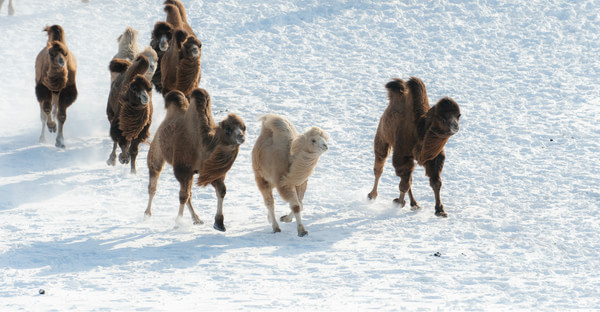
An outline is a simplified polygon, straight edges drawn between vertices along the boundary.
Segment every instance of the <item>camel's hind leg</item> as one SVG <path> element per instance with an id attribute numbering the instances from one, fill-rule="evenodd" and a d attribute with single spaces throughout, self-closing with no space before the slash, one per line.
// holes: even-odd
<path id="1" fill-rule="evenodd" d="M 445 160 L 445 154 L 443 150 L 437 157 L 429 161 L 425 164 L 426 174 L 430 179 L 430 185 L 434 191 L 435 201 L 435 216 L 446 217 L 448 216 L 444 209 L 440 194 L 442 185 L 441 174 Z"/>
<path id="2" fill-rule="evenodd" d="M 394 202 L 402 207 L 404 207 L 406 203 L 405 198 L 405 194 L 409 193 L 410 202 L 413 209 L 418 209 L 418 204 L 414 198 L 411 188 L 412 182 L 412 173 L 414 169 L 414 160 L 412 156 L 407 156 L 394 153 L 393 158 L 393 163 L 396 173 L 401 179 L 399 186 L 400 196 L 396 199 L 394 199 Z"/>
<path id="3" fill-rule="evenodd" d="M 224 225 L 223 204 L 224 198 L 226 194 L 226 187 L 223 178 L 219 178 L 211 183 L 215 189 L 218 201 L 217 207 L 217 211 L 215 215 L 215 222 L 213 226 L 215 229 L 223 232 L 227 230 Z"/>
<path id="4" fill-rule="evenodd" d="M 151 216 L 151 208 L 153 199 L 156 193 L 158 180 L 164 166 L 165 160 L 159 155 L 155 155 L 159 153 L 155 150 L 155 146 L 151 145 L 150 151 L 148 153 L 148 158 L 149 178 L 148 191 L 149 199 L 147 207 L 145 211 L 145 216 L 146 218 Z M 116 142 L 113 149 L 113 153 L 116 157 Z"/>
<path id="5" fill-rule="evenodd" d="M 375 178 L 373 187 L 371 191 L 368 195 L 369 200 L 374 200 L 378 195 L 377 189 L 378 187 L 378 183 L 382 174 L 384 165 L 390 151 L 390 145 L 385 142 L 381 139 L 380 139 L 379 135 L 376 135 L 374 146 L 375 161 L 373 170 Z"/>
<path id="6" fill-rule="evenodd" d="M 191 190 L 193 183 L 193 175 L 194 173 L 191 167 L 183 165 L 174 165 L 174 174 L 176 178 L 180 184 L 179 201 L 180 205 L 177 218 L 179 221 L 183 216 L 184 209 L 190 199 L 191 201 Z M 192 214 L 192 218 L 197 217 L 194 212 L 192 208 L 190 211 Z"/>
<path id="7" fill-rule="evenodd" d="M 295 217 L 297 225 L 298 236 L 302 237 L 308 234 L 307 230 L 305 228 L 302 223 L 301 216 L 302 205 L 298 198 L 298 194 L 295 188 L 290 188 L 286 186 L 278 187 L 278 191 L 284 200 L 288 201 L 291 209 L 291 213 L 287 215 L 282 216 L 280 220 L 284 222 L 291 222 L 293 218 L 291 217 Z"/>
<path id="8" fill-rule="evenodd" d="M 141 139 L 138 138 L 133 140 L 129 148 L 129 149 L 128 153 L 130 158 L 130 173 L 133 174 L 137 174 L 136 165 L 137 156 L 139 152 L 139 144 L 141 143 Z"/>
<path id="9" fill-rule="evenodd" d="M 270 183 L 261 177 L 255 175 L 255 179 L 258 187 L 263 197 L 265 205 L 268 211 L 268 218 L 269 222 L 272 226 L 273 231 L 274 233 L 281 232 L 281 230 L 277 222 L 274 211 L 274 200 L 272 191 L 273 187 Z"/>

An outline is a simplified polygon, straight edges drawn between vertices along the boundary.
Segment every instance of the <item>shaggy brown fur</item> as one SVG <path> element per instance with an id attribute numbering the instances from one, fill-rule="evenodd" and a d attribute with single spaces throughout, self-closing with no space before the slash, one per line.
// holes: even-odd
<path id="1" fill-rule="evenodd" d="M 201 78 L 201 42 L 194 36 L 189 34 L 183 30 L 176 30 L 167 51 L 164 55 L 161 62 L 161 81 L 163 94 L 167 94 L 170 90 L 178 90 L 182 92 L 187 96 L 191 95 L 192 90 L 198 86 Z"/>
<path id="2" fill-rule="evenodd" d="M 147 72 L 149 65 L 148 59 L 143 55 L 139 55 L 130 67 L 128 61 L 114 58 L 111 62 L 110 69 L 119 71 L 115 80 L 112 84 L 107 105 L 107 116 L 110 123 L 110 135 L 113 140 L 113 149 L 106 164 L 114 166 L 116 163 L 116 155 L 117 143 L 120 147 L 122 152 L 119 156 L 119 161 L 124 164 L 131 162 L 131 173 L 136 173 L 136 159 L 139 149 L 139 144 L 148 138 L 153 109 L 151 98 L 152 85 L 143 75 Z"/>
<path id="3" fill-rule="evenodd" d="M 435 196 L 435 212 L 437 216 L 447 217 L 441 200 L 440 193 L 442 184 L 440 176 L 445 159 L 444 147 L 449 138 L 459 130 L 460 108 L 455 101 L 447 97 L 441 99 L 430 110 L 425 86 L 420 79 L 412 77 L 406 82 L 400 79 L 395 79 L 385 85 L 388 91 L 389 105 L 381 117 L 374 142 L 375 162 L 374 169 L 375 179 L 373 189 L 368 195 L 369 199 L 376 199 L 378 182 L 383 171 L 383 167 L 391 149 L 393 148 L 393 165 L 397 174 L 401 179 L 399 187 L 401 196 L 393 201 L 403 206 L 406 204 L 404 198 L 407 191 L 412 209 L 420 208 L 413 195 L 411 187 L 415 159 L 419 165 L 424 166 Z"/>
<path id="4" fill-rule="evenodd" d="M 165 7 L 164 10 L 167 14 L 167 22 L 171 24 L 175 28 L 180 28 L 186 30 L 190 34 L 196 36 L 193 30 L 187 21 L 187 16 L 185 8 L 182 2 L 178 0 L 166 0 L 164 3 Z"/>
<path id="5" fill-rule="evenodd" d="M 279 194 L 290 206 L 291 210 L 290 214 L 281 217 L 281 221 L 290 222 L 296 217 L 298 236 L 304 236 L 308 234 L 301 221 L 300 211 L 304 208 L 302 202 L 306 190 L 308 179 L 316 166 L 320 155 L 328 149 L 326 134 L 317 127 L 313 127 L 300 136 L 289 120 L 277 115 L 269 114 L 261 117 L 263 127 L 252 151 L 252 162 L 256 182 L 261 192 L 268 211 L 268 218 L 275 233 L 281 231 L 274 215 L 274 202 L 272 189 L 277 188 Z"/>
<path id="6" fill-rule="evenodd" d="M 156 69 L 151 81 L 155 86 L 156 90 L 160 93 L 162 92 L 161 75 L 161 64 L 162 58 L 165 53 L 169 47 L 169 43 L 172 37 L 173 31 L 173 26 L 166 22 L 157 22 L 154 27 L 153 32 L 152 30 L 151 46 L 157 54 L 158 58 Z"/>
<path id="7" fill-rule="evenodd" d="M 233 164 L 237 156 L 240 145 L 244 142 L 246 128 L 241 118 L 232 113 L 217 125 L 213 119 L 211 110 L 210 95 L 203 89 L 196 89 L 191 93 L 189 106 L 184 94 L 179 91 L 172 91 L 166 95 L 165 100 L 167 115 L 159 127 L 148 152 L 149 181 L 148 191 L 149 195 L 149 201 L 145 213 L 147 217 L 151 216 L 151 206 L 156 190 L 159 176 L 166 162 L 173 166 L 174 174 L 180 185 L 179 201 L 180 205 L 178 218 L 182 217 L 186 204 L 191 214 L 194 224 L 203 224 L 191 205 L 191 191 L 194 173 L 199 173 L 198 186 L 205 186 L 210 184 L 215 188 L 218 200 L 217 211 L 215 218 L 214 228 L 221 231 L 225 231 L 223 212 L 223 200 L 226 193 L 226 189 L 224 181 L 226 174 Z"/>
<path id="8" fill-rule="evenodd" d="M 45 127 L 47 126 L 50 132 L 57 132 L 56 142 L 55 147 L 64 148 L 63 127 L 67 117 L 66 110 L 77 99 L 76 77 L 77 65 L 75 55 L 71 53 L 67 47 L 63 28 L 59 24 L 44 28 L 48 35 L 46 47 L 40 51 L 36 58 L 36 85 L 35 89 L 37 99 L 40 105 L 40 114 L 42 122 L 42 129 L 40 137 L 40 142 L 45 142 Z M 53 118 L 58 121 L 58 132 L 57 125 Z"/>

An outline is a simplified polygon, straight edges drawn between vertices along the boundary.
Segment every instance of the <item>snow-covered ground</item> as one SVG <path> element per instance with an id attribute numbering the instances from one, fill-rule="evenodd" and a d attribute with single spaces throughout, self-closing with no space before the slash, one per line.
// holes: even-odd
<path id="1" fill-rule="evenodd" d="M 600 2 L 593 0 L 561 1 L 514 1 L 472 0 L 396 1 L 340 0 L 252 1 L 184 0 L 191 25 L 203 43 L 201 86 L 211 93 L 216 120 L 232 111 L 246 121 L 249 136 L 226 180 L 225 234 L 211 228 L 217 202 L 213 188 L 193 189 L 193 201 L 205 225 L 193 226 L 187 211 L 182 225 L 175 222 L 179 186 L 168 166 L 161 177 L 151 220 L 144 220 L 148 178 L 145 162 L 148 146 L 144 144 L 138 158 L 138 176 L 129 175 L 128 166 L 107 167 L 106 163 L 111 147 L 105 110 L 109 87 L 108 63 L 117 50 L 116 39 L 128 25 L 139 30 L 140 45 L 148 45 L 153 24 L 165 18 L 160 0 L 117 1 L 17 0 L 15 16 L 9 17 L 5 5 L 0 12 L 2 35 L 0 60 L 0 310 L 276 310 L 600 310 L 600 142 L 600 39 Z M 385 85 L 391 78 L 417 76 L 425 81 L 432 105 L 442 96 L 451 96 L 462 106 L 461 131 L 447 143 L 442 193 L 448 219 L 435 218 L 433 193 L 421 167 L 415 169 L 413 189 L 423 209 L 417 212 L 393 206 L 399 182 L 388 159 L 375 203 L 365 199 L 373 183 L 372 139 L 380 116 L 387 104 Z M 281 224 L 283 233 L 272 234 L 267 212 L 253 178 L 250 153 L 260 129 L 258 117 L 266 112 L 286 115 L 300 131 L 316 124 L 330 135 L 330 150 L 322 156 L 309 184 L 302 218 L 310 235 L 298 238 L 295 223 Z M 69 110 L 65 128 L 66 150 L 38 142 L 41 124 L 34 89 L 34 59 L 47 40 L 42 27 L 54 24 L 63 25 L 69 46 L 78 59 L 79 98 Z M 154 92 L 154 132 L 165 115 L 161 96 Z M 288 213 L 287 205 L 276 195 L 276 215 Z"/>

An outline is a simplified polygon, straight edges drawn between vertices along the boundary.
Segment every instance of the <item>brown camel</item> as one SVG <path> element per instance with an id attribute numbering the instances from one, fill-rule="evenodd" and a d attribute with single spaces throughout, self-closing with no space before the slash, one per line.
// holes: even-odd
<path id="1" fill-rule="evenodd" d="M 424 83 L 418 78 L 412 77 L 406 82 L 401 79 L 395 79 L 385 85 L 388 91 L 389 105 L 381 117 L 374 142 L 375 163 L 374 168 L 375 179 L 372 191 L 368 195 L 369 199 L 375 199 L 378 195 L 377 188 L 383 167 L 391 149 L 393 149 L 393 163 L 396 173 L 401 179 L 399 187 L 401 195 L 393 201 L 401 206 L 405 205 L 404 196 L 408 193 L 412 210 L 421 209 L 413 195 L 411 187 L 415 159 L 419 165 L 424 166 L 435 196 L 435 216 L 447 217 L 440 195 L 442 183 L 441 174 L 445 159 L 444 147 L 449 138 L 459 131 L 460 108 L 457 103 L 449 97 L 442 98 L 430 109 Z"/>

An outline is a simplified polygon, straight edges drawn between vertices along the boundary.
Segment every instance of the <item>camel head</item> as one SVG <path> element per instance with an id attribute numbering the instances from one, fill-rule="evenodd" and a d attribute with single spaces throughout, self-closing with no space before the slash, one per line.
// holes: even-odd
<path id="1" fill-rule="evenodd" d="M 130 82 L 127 94 L 128 99 L 130 104 L 146 106 L 150 102 L 151 98 L 151 93 L 152 87 L 151 83 L 147 80 L 141 75 L 136 75 L 136 77 Z"/>
<path id="2" fill-rule="evenodd" d="M 230 113 L 224 120 L 219 123 L 219 130 L 223 132 L 222 141 L 225 145 L 229 145 L 238 146 L 245 142 L 245 137 L 246 127 L 242 119 L 238 116 L 236 114 Z"/>
<path id="3" fill-rule="evenodd" d="M 127 27 L 123 34 L 121 34 L 117 39 L 118 44 L 119 42 L 119 47 L 121 47 L 129 45 L 133 43 L 137 43 L 137 41 L 138 31 L 134 29 L 131 27 Z"/>
<path id="4" fill-rule="evenodd" d="M 66 65 L 67 61 L 68 51 L 67 47 L 62 43 L 58 41 L 53 41 L 47 44 L 48 54 L 52 65 L 57 67 L 62 68 Z"/>
<path id="5" fill-rule="evenodd" d="M 325 132 L 321 129 L 317 127 L 312 127 L 303 134 L 296 138 L 292 143 L 291 152 L 293 155 L 302 152 L 313 154 L 318 156 L 328 150 L 327 142 L 328 138 Z"/>
<path id="6" fill-rule="evenodd" d="M 440 137 L 449 137 L 455 134 L 459 131 L 459 120 L 461 115 L 459 105 L 452 99 L 448 97 L 444 97 L 437 102 L 432 109 L 432 115 L 431 130 Z"/>
<path id="7" fill-rule="evenodd" d="M 180 59 L 183 58 L 196 59 L 200 58 L 201 54 L 201 50 L 202 44 L 196 37 L 190 35 L 186 39 L 183 44 L 180 53 Z"/>
<path id="8" fill-rule="evenodd" d="M 150 47 L 146 47 L 140 54 L 146 56 L 146 59 L 147 57 L 149 63 L 149 67 L 145 75 L 144 75 L 147 80 L 151 81 L 152 77 L 154 74 L 156 70 L 158 62 L 158 56 L 156 52 Z"/>
<path id="9" fill-rule="evenodd" d="M 165 52 L 169 47 L 169 42 L 171 39 L 173 31 L 173 27 L 169 23 L 165 22 L 157 22 L 154 27 L 152 34 L 152 42 L 151 44 L 154 50 L 158 52 L 158 51 Z"/>

